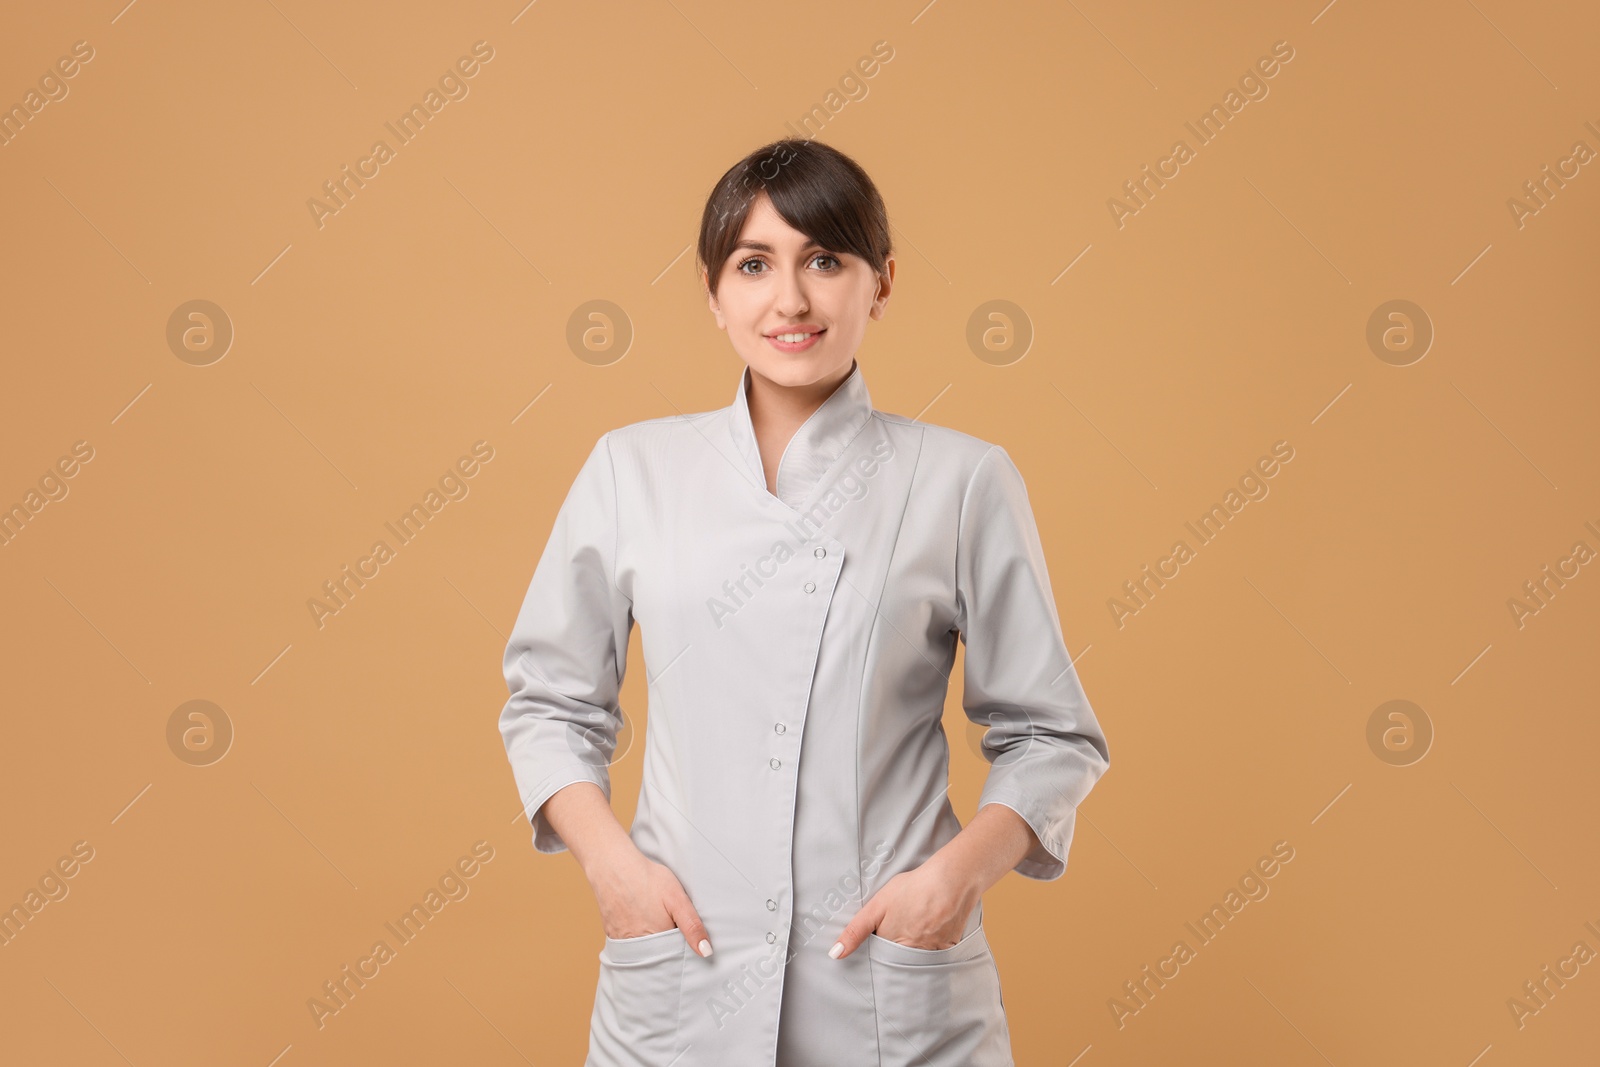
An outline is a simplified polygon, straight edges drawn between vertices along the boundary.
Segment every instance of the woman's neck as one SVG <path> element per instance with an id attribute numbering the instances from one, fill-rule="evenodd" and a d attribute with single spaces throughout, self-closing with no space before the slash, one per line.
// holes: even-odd
<path id="1" fill-rule="evenodd" d="M 855 369 L 857 361 L 853 360 L 843 371 L 820 381 L 801 386 L 783 386 L 761 375 L 751 365 L 746 397 L 752 427 L 760 453 L 768 490 L 775 495 L 778 466 L 785 449 L 796 431 L 832 394 Z"/>

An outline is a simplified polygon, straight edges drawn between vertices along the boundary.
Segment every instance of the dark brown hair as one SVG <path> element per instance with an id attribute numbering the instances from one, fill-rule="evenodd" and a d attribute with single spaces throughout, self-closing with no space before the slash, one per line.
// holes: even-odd
<path id="1" fill-rule="evenodd" d="M 880 276 L 886 271 L 886 258 L 892 251 L 887 213 L 881 195 L 867 173 L 850 157 L 826 144 L 802 139 L 782 139 L 756 150 L 730 168 L 716 184 L 704 207 L 697 251 L 698 264 L 707 271 L 710 291 L 715 296 L 722 267 L 732 253 L 753 200 L 765 190 L 776 212 L 786 223 L 832 253 L 851 253 L 865 260 Z"/>

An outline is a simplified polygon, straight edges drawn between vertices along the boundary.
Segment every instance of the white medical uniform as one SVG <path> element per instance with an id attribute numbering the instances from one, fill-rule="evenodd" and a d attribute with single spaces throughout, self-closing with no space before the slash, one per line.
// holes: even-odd
<path id="1" fill-rule="evenodd" d="M 851 956 L 835 961 L 826 952 L 863 902 L 896 873 L 918 867 L 962 828 L 947 797 L 949 744 L 940 722 L 958 638 L 965 642 L 964 712 L 982 726 L 989 771 L 978 804 L 1001 803 L 1021 814 L 1041 843 L 1014 868 L 1025 877 L 1050 881 L 1063 875 L 1078 805 L 1110 764 L 1107 745 L 1066 648 L 1025 483 L 1006 450 L 964 433 L 873 409 L 859 363 L 788 443 L 769 493 L 747 405 L 748 367 L 728 408 L 643 421 L 604 433 L 586 459 L 555 519 L 504 655 L 509 696 L 498 723 L 540 853 L 567 849 L 539 809 L 562 786 L 588 780 L 606 791 L 622 713 L 618 702 L 633 622 L 639 623 L 648 691 L 641 788 L 630 836 L 643 853 L 675 873 L 706 925 L 715 954 L 700 958 L 676 928 L 603 944 L 586 1067 L 846 1067 L 875 1064 L 926 1067 L 999 1067 L 1013 1063 L 997 971 L 976 906 L 957 945 L 932 951 L 871 935 Z"/>

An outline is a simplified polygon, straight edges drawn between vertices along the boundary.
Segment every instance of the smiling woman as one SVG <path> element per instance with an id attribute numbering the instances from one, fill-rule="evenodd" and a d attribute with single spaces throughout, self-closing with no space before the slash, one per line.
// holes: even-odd
<path id="1" fill-rule="evenodd" d="M 1039 537 L 1021 474 L 1003 448 L 959 431 L 875 409 L 856 355 L 870 322 L 883 318 L 895 271 L 884 201 L 860 165 L 826 144 L 786 140 L 755 151 L 724 173 L 706 201 L 698 246 L 700 275 L 711 313 L 745 366 L 727 407 L 644 420 L 601 435 L 557 514 L 503 655 L 509 697 L 498 722 L 538 852 L 572 851 L 594 893 L 604 931 L 586 1067 L 888 1067 L 1009 1067 L 1013 1062 L 997 967 L 984 930 L 981 894 L 1010 870 L 1039 881 L 1063 875 L 1078 805 L 1110 764 L 1107 746 L 1064 644 Z M 608 804 L 622 712 L 619 696 L 637 622 L 650 698 L 639 797 L 632 827 L 624 831 Z M 949 746 L 941 723 L 958 642 L 965 642 L 962 708 L 986 728 L 980 753 L 991 765 L 974 815 L 964 827 L 949 801 Z"/>
<path id="2" fill-rule="evenodd" d="M 749 402 L 769 491 L 777 493 L 778 467 L 786 445 L 802 422 L 849 375 L 869 319 L 882 319 L 892 289 L 895 267 L 885 206 L 875 185 L 853 159 L 813 141 L 780 141 L 747 157 L 724 175 L 705 204 L 697 252 L 702 280 L 714 318 L 751 371 Z"/>

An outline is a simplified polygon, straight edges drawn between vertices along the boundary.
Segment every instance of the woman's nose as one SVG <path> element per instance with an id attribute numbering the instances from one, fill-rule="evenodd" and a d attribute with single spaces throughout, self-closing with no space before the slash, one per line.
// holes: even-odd
<path id="1" fill-rule="evenodd" d="M 790 317 L 798 316 L 808 310 L 808 302 L 803 284 L 800 276 L 790 272 L 784 272 L 780 280 L 775 309 L 781 314 Z"/>

